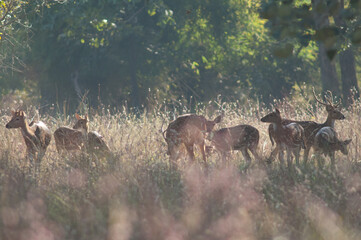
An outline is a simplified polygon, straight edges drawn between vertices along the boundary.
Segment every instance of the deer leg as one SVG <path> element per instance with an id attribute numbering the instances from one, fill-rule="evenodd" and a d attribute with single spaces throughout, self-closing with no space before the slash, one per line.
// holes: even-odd
<path id="1" fill-rule="evenodd" d="M 292 164 L 292 150 L 289 148 L 287 148 L 287 167 L 290 168 L 291 168 Z"/>
<path id="2" fill-rule="evenodd" d="M 205 150 L 205 146 L 204 142 L 200 144 L 199 145 L 199 146 L 202 156 L 204 162 L 206 163 L 207 162 L 206 157 Z"/>
<path id="3" fill-rule="evenodd" d="M 223 164 L 226 164 L 227 160 L 227 152 L 222 152 L 220 153 L 221 159 Z"/>
<path id="4" fill-rule="evenodd" d="M 282 148 L 280 149 L 279 150 L 279 157 L 281 168 L 283 168 L 284 164 L 284 149 Z"/>
<path id="5" fill-rule="evenodd" d="M 261 159 L 258 153 L 257 146 L 254 146 L 250 148 L 249 149 L 255 158 L 256 161 L 261 162 Z"/>
<path id="6" fill-rule="evenodd" d="M 296 148 L 293 152 L 295 157 L 296 165 L 299 166 L 299 162 L 300 152 L 301 150 L 299 146 L 298 148 Z"/>
<path id="7" fill-rule="evenodd" d="M 324 160 L 322 156 L 323 155 L 318 153 L 314 155 L 316 155 L 317 162 L 319 169 L 323 168 L 323 164 Z"/>
<path id="8" fill-rule="evenodd" d="M 244 148 L 241 149 L 241 151 L 244 157 L 246 162 L 246 166 L 245 169 L 248 169 L 249 165 L 250 167 L 251 162 L 251 158 L 247 150 L 248 149 L 244 147 Z"/>
<path id="9" fill-rule="evenodd" d="M 303 161 L 304 165 L 306 165 L 308 160 L 308 156 L 310 151 L 310 147 L 308 146 L 306 146 L 306 149 L 304 151 Z"/>
<path id="10" fill-rule="evenodd" d="M 194 150 L 193 145 L 186 145 L 186 149 L 190 160 L 193 161 L 194 161 L 195 157 L 194 156 Z"/>
<path id="11" fill-rule="evenodd" d="M 267 161 L 269 163 L 270 163 L 275 159 L 275 155 L 276 157 L 278 153 L 279 155 L 279 146 L 277 143 L 275 148 L 271 153 Z"/>
<path id="12" fill-rule="evenodd" d="M 331 152 L 330 154 L 331 164 L 331 169 L 334 170 L 335 170 L 335 152 Z"/>

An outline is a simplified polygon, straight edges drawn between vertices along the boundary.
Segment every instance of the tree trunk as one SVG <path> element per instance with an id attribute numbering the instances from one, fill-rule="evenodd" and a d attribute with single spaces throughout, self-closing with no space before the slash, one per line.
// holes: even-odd
<path id="1" fill-rule="evenodd" d="M 139 88 L 137 78 L 137 51 L 135 42 L 136 40 L 134 35 L 131 35 L 129 39 L 130 46 L 128 50 L 129 68 L 130 72 L 131 86 L 131 92 L 130 96 L 131 106 L 135 107 L 139 107 L 140 103 Z"/>
<path id="2" fill-rule="evenodd" d="M 355 57 L 354 53 L 352 49 L 348 48 L 339 54 L 339 62 L 341 70 L 342 91 L 346 106 L 352 103 L 352 97 L 359 98 L 359 90 L 356 73 L 355 62 Z M 334 16 L 334 20 L 336 24 L 339 28 L 347 28 L 346 24 L 340 15 L 344 9 L 344 0 L 341 0 L 339 9 L 338 14 Z M 352 90 L 356 90 L 355 91 L 353 96 Z"/>
<path id="3" fill-rule="evenodd" d="M 339 83 L 336 70 L 335 64 L 331 61 L 327 55 L 326 49 L 323 43 L 319 42 L 321 43 L 318 43 L 319 49 L 319 56 L 318 56 L 320 64 L 321 76 L 322 89 L 324 92 L 329 90 L 330 91 L 335 95 L 339 95 L 340 94 Z"/>
<path id="4" fill-rule="evenodd" d="M 339 58 L 341 70 L 341 74 L 342 86 L 343 97 L 345 100 L 345 104 L 348 105 L 353 102 L 352 101 L 352 97 L 359 98 L 359 89 L 357 81 L 355 65 L 355 57 L 353 52 L 351 49 L 347 49 L 339 54 Z M 352 90 L 355 90 L 354 97 L 352 91 Z"/>
<path id="5" fill-rule="evenodd" d="M 319 54 L 318 56 L 320 65 L 322 89 L 325 91 L 330 90 L 335 95 L 339 95 L 340 93 L 339 83 L 336 70 L 335 64 L 331 61 L 327 55 L 327 50 L 323 42 L 318 42 L 319 50 Z M 329 13 L 326 5 L 323 0 L 312 0 L 312 7 L 314 12 L 313 13 L 315 23 L 316 31 L 326 27 L 330 25 L 328 17 L 329 17 Z"/>

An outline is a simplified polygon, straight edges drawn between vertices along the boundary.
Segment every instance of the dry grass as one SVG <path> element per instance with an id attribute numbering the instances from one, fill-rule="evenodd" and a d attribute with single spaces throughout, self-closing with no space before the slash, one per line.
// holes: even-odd
<path id="1" fill-rule="evenodd" d="M 104 135 L 114 155 L 107 158 L 79 154 L 66 156 L 58 156 L 53 139 L 42 162 L 40 175 L 36 180 L 29 172 L 28 162 L 24 159 L 25 147 L 19 130 L 0 129 L 0 239 L 8 240 L 17 239 L 37 240 L 56 239 L 189 239 L 361 239 L 361 171 L 359 141 L 361 134 L 360 120 L 361 104 L 357 103 L 349 109 L 343 111 L 347 119 L 335 124 L 341 139 L 352 138 L 349 155 L 345 157 L 337 153 L 337 170 L 332 172 L 327 162 L 323 169 L 318 168 L 315 160 L 311 160 L 307 166 L 296 167 L 291 171 L 281 171 L 277 162 L 269 166 L 260 166 L 254 162 L 247 174 L 243 170 L 245 164 L 241 153 L 233 152 L 227 166 L 222 165 L 217 154 L 212 154 L 207 165 L 200 162 L 191 165 L 184 159 L 179 160 L 179 167 L 171 167 L 166 156 L 166 144 L 159 132 L 165 119 L 168 124 L 174 113 L 157 108 L 144 114 L 123 113 L 111 114 L 103 109 L 101 114 L 90 114 L 90 130 L 95 130 Z M 218 127 L 230 126 L 238 124 L 251 124 L 261 132 L 260 150 L 267 157 L 272 149 L 267 132 L 268 125 L 258 121 L 268 111 L 252 103 L 246 104 L 233 103 L 221 104 L 215 102 L 206 107 L 198 106 L 196 112 L 214 118 L 222 108 L 225 112 L 225 119 Z M 310 119 L 319 122 L 325 121 L 325 110 L 320 106 L 305 108 L 305 104 L 294 101 L 276 103 L 285 118 Z M 41 116 L 53 132 L 57 127 L 70 124 L 72 118 Z M 0 110 L 0 125 L 4 127 L 9 118 L 9 110 Z M 30 108 L 27 115 L 32 116 L 34 111 Z M 183 112 L 189 111 L 183 106 Z"/>

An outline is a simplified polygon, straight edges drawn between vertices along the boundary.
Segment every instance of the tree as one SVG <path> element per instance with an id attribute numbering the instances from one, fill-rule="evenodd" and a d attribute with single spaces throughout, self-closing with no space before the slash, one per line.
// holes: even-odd
<path id="1" fill-rule="evenodd" d="M 358 89 L 354 64 L 353 48 L 358 47 L 361 41 L 360 32 L 359 28 L 355 24 L 360 22 L 361 1 L 355 0 L 351 1 L 347 4 L 343 1 L 333 0 L 329 1 L 321 0 L 304 1 L 290 0 L 281 1 L 265 0 L 261 12 L 261 16 L 268 20 L 267 24 L 270 28 L 272 33 L 275 38 L 288 44 L 298 45 L 301 47 L 307 46 L 311 41 L 317 41 L 319 48 L 319 57 L 323 90 L 332 90 L 335 94 L 339 93 L 337 76 L 334 59 L 337 53 L 340 53 L 339 57 L 341 69 L 343 93 L 345 99 L 350 97 L 350 88 Z M 293 54 L 290 51 L 288 55 Z"/>
<path id="2" fill-rule="evenodd" d="M 26 77 L 38 82 L 41 89 L 42 101 L 49 103 L 72 103 L 72 109 L 85 97 L 91 105 L 95 106 L 98 99 L 105 103 L 117 106 L 127 101 L 130 105 L 140 107 L 147 103 L 148 97 L 155 94 L 161 98 L 165 98 L 170 102 L 180 99 L 191 102 L 194 97 L 199 102 L 216 98 L 220 94 L 229 100 L 244 99 L 251 95 L 266 101 L 287 96 L 295 85 L 306 80 L 312 82 L 317 75 L 315 64 L 315 47 L 311 44 L 289 59 L 273 57 L 272 48 L 279 43 L 271 38 L 264 26 L 264 20 L 260 19 L 257 11 L 261 1 L 208 0 L 194 1 L 188 0 L 182 1 L 162 0 L 98 1 L 94 0 L 74 1 L 69 0 L 60 4 L 53 2 L 41 11 L 39 15 L 29 18 L 33 33 L 30 44 L 30 50 L 24 59 L 28 69 L 37 74 Z"/>
<path id="3" fill-rule="evenodd" d="M 0 79 L 0 87 L 2 90 L 0 94 L 9 89 L 13 89 L 17 87 L 21 87 L 23 83 L 21 79 L 14 79 L 13 76 L 23 72 L 25 68 L 23 61 L 23 56 L 27 49 L 27 37 L 30 27 L 27 21 L 27 15 L 35 14 L 36 10 L 44 3 L 41 1 L 34 2 L 34 7 L 31 12 L 26 12 L 26 6 L 30 1 L 18 0 L 4 0 L 0 2 L 0 70 L 2 73 Z"/>

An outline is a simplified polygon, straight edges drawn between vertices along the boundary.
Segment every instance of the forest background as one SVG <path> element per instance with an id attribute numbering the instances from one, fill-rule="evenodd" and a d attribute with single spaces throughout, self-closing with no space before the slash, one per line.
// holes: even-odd
<path id="1" fill-rule="evenodd" d="M 161 0 L 59 0 L 55 1 L 39 0 L 34 1 L 6 0 L 0 2 L 0 95 L 5 106 L 9 99 L 40 104 L 44 108 L 75 109 L 81 101 L 93 107 L 103 104 L 110 106 L 126 105 L 136 107 L 148 107 L 154 98 L 164 100 L 171 104 L 181 99 L 185 102 L 205 102 L 221 96 L 228 101 L 253 98 L 269 104 L 274 99 L 286 98 L 295 92 L 303 93 L 315 85 L 318 90 L 331 90 L 335 96 L 343 96 L 346 105 L 352 97 L 358 97 L 361 63 L 360 45 L 361 41 L 361 0 L 285 0 L 281 1 L 265 0 L 185 0 L 181 1 Z"/>

